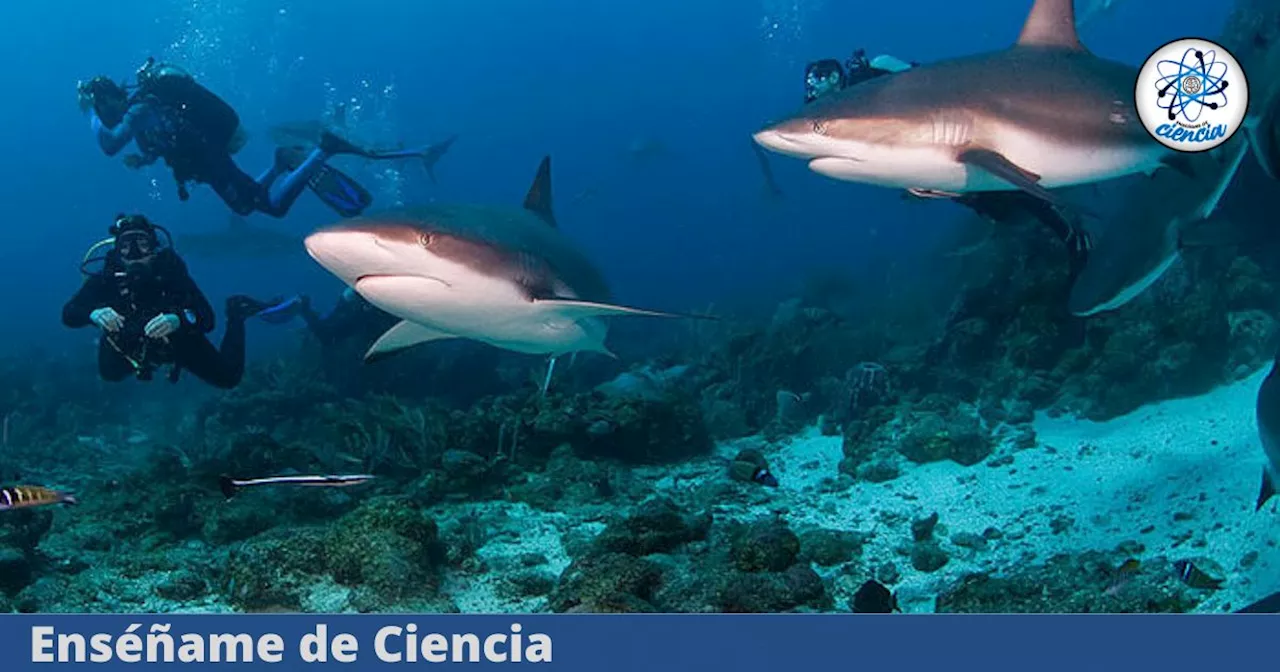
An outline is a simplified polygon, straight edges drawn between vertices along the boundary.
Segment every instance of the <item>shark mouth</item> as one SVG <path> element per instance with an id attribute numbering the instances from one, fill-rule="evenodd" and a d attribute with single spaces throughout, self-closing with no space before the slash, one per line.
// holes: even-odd
<path id="1" fill-rule="evenodd" d="M 446 287 L 453 287 L 450 283 L 440 278 L 432 276 L 403 274 L 365 274 L 357 277 L 352 285 L 358 289 L 360 285 L 368 280 L 372 280 L 388 278 L 415 278 L 437 282 Z"/>

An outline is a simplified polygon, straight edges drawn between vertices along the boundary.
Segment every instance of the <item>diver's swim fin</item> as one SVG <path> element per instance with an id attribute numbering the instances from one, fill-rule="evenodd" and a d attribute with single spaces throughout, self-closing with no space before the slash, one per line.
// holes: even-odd
<path id="1" fill-rule="evenodd" d="M 362 186 L 351 177 L 332 167 L 324 164 L 308 182 L 308 187 L 328 206 L 343 217 L 354 217 L 359 215 L 373 203 L 373 196 Z"/>
<path id="2" fill-rule="evenodd" d="M 327 164 L 323 164 L 308 181 L 307 186 L 327 205 L 342 217 L 354 217 L 359 215 L 373 203 L 373 196 L 353 178 Z M 297 147 L 281 147 L 282 158 L 289 170 L 295 169 L 305 161 L 308 154 L 307 150 Z"/>

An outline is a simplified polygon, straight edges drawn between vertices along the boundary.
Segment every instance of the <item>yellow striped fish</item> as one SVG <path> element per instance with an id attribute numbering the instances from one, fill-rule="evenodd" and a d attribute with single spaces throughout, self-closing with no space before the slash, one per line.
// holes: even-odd
<path id="1" fill-rule="evenodd" d="M 39 486 L 15 486 L 0 489 L 0 511 L 57 504 L 77 505 L 77 500 L 71 494 Z"/>

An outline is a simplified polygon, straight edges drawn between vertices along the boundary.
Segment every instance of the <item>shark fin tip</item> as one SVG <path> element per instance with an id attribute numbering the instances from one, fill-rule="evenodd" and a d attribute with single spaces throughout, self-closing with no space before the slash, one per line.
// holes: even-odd
<path id="1" fill-rule="evenodd" d="M 1016 44 L 1023 47 L 1046 47 L 1082 51 L 1086 51 L 1079 39 L 1076 26 L 1074 0 L 1036 0 L 1025 22 Z"/>
<path id="2" fill-rule="evenodd" d="M 541 161 L 533 182 L 526 196 L 523 207 L 539 216 L 551 226 L 556 228 L 557 224 L 554 215 L 552 204 L 551 177 L 551 157 L 547 154 Z"/>

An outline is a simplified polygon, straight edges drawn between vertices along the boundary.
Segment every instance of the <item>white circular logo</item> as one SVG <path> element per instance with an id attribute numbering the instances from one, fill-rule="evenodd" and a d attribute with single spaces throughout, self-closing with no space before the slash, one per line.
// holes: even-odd
<path id="1" fill-rule="evenodd" d="M 1160 143 L 1174 150 L 1185 152 L 1202 152 L 1216 148 L 1231 138 L 1242 126 L 1247 112 L 1249 95 L 1245 73 L 1235 57 L 1219 44 L 1201 38 L 1185 38 L 1168 43 L 1156 50 L 1140 69 L 1135 92 L 1136 111 L 1148 132 Z"/>

